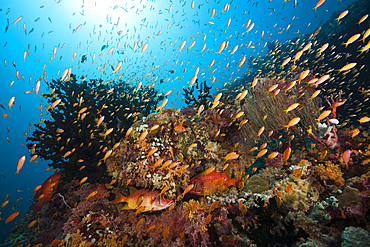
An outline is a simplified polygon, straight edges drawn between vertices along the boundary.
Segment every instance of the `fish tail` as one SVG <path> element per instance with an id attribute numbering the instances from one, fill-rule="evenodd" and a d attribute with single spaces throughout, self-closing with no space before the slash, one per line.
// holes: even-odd
<path id="1" fill-rule="evenodd" d="M 127 201 L 127 197 L 126 197 L 119 192 L 117 191 L 115 191 L 115 192 L 117 196 L 117 198 L 109 203 L 111 204 L 115 204 L 120 202 L 124 202 Z"/>
<path id="2" fill-rule="evenodd" d="M 18 176 L 20 176 L 19 171 L 17 171 L 12 175 L 18 174 Z"/>
<path id="3" fill-rule="evenodd" d="M 246 178 L 247 177 L 241 177 L 241 178 L 233 180 L 231 181 L 234 183 L 232 183 L 235 188 L 239 189 L 240 187 L 243 183 Z"/>

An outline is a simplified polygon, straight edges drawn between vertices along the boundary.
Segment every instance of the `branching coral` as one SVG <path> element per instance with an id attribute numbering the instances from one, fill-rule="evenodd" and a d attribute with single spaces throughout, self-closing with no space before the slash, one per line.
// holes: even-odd
<path id="1" fill-rule="evenodd" d="M 187 186 L 190 179 L 189 170 L 185 169 L 191 159 L 186 159 L 183 157 L 188 157 L 186 147 L 190 145 L 186 140 L 195 134 L 189 130 L 188 135 L 176 132 L 174 126 L 182 124 L 182 115 L 177 113 L 173 108 L 167 108 L 159 113 L 151 114 L 142 121 L 136 122 L 132 127 L 132 132 L 126 139 L 122 139 L 118 148 L 107 161 L 108 172 L 112 177 L 118 181 L 118 186 L 125 186 L 128 180 L 132 185 L 161 190 L 167 186 L 166 194 L 172 199 L 176 199 L 176 191 Z M 146 137 L 140 140 L 140 137 L 144 133 Z"/>
<path id="2" fill-rule="evenodd" d="M 315 167 L 315 171 L 316 175 L 321 176 L 319 177 L 323 180 L 333 180 L 335 184 L 339 186 L 343 186 L 345 181 L 344 180 L 342 176 L 343 174 L 339 166 L 329 161 L 328 161 L 324 164 L 320 164 Z"/>
<path id="3" fill-rule="evenodd" d="M 125 132 L 137 118 L 149 114 L 162 98 L 155 89 L 144 86 L 138 91 L 124 81 L 105 83 L 101 80 L 77 80 L 75 75 L 71 75 L 71 81 L 52 80 L 49 87 L 53 88 L 52 93 L 43 95 L 47 100 L 46 115 L 50 115 L 51 120 L 46 120 L 46 116 L 35 126 L 36 128 L 31 137 L 27 138 L 27 147 L 42 159 L 52 161 L 51 166 L 57 169 L 61 169 L 68 179 L 88 177 L 90 182 L 109 182 L 104 166 L 100 165 L 105 154 L 113 148 L 114 142 L 122 138 Z"/>
<path id="4" fill-rule="evenodd" d="M 212 100 L 212 96 L 210 94 L 210 90 L 213 86 L 207 86 L 206 81 L 198 83 L 198 78 L 195 82 L 195 88 L 194 86 L 189 88 L 190 89 L 183 88 L 184 92 L 183 94 L 185 98 L 185 103 L 188 105 L 192 105 L 198 107 L 202 105 L 207 109 L 208 109 L 208 102 Z M 198 96 L 194 95 L 194 92 L 196 88 L 198 92 Z"/>

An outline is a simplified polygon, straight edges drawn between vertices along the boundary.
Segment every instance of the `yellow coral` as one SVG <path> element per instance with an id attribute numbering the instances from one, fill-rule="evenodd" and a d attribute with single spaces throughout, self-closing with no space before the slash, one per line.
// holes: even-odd
<path id="1" fill-rule="evenodd" d="M 299 178 L 294 181 L 291 177 L 290 179 L 281 180 L 275 183 L 275 187 L 278 192 L 282 193 L 281 198 L 283 202 L 283 205 L 296 210 L 301 209 L 305 210 L 309 208 L 313 203 L 317 201 L 319 197 L 319 193 L 310 182 Z M 289 189 L 289 193 L 286 192 L 286 187 L 291 184 L 291 188 Z"/>
<path id="2" fill-rule="evenodd" d="M 123 245 L 123 241 L 118 239 L 120 238 L 114 232 L 111 234 L 109 234 L 100 242 L 98 244 L 99 247 L 109 246 L 114 247 L 118 247 Z M 126 243 L 127 245 L 127 242 Z"/>
<path id="3" fill-rule="evenodd" d="M 76 233 L 68 233 L 65 238 L 59 245 L 60 246 L 77 247 L 86 247 L 90 245 L 84 240 L 83 235 L 78 228 Z"/>
<path id="4" fill-rule="evenodd" d="M 208 211 L 209 207 L 209 205 L 204 203 L 199 203 L 199 201 L 196 201 L 192 199 L 188 202 L 184 202 L 183 205 L 183 212 L 184 210 L 183 216 L 192 221 L 195 222 L 199 213 Z"/>
<path id="5" fill-rule="evenodd" d="M 340 165 L 336 165 L 329 161 L 327 161 L 325 165 L 321 164 L 320 163 L 317 167 L 316 165 L 315 171 L 316 175 L 319 175 L 322 180 L 327 180 L 329 179 L 334 181 L 336 185 L 341 186 L 345 185 L 344 184 L 344 180 L 342 176 L 343 174 L 340 169 L 339 166 Z"/>

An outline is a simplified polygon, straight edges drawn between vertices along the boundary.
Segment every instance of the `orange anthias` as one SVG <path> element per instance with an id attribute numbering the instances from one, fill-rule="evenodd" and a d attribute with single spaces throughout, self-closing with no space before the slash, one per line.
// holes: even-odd
<path id="1" fill-rule="evenodd" d="M 122 210 L 133 209 L 137 209 L 142 206 L 144 206 L 144 210 L 141 212 L 152 211 L 157 211 L 165 209 L 171 206 L 175 202 L 168 198 L 163 195 L 159 197 L 159 191 L 152 191 L 148 189 L 144 189 L 138 190 L 133 187 L 130 187 L 130 196 L 127 197 L 123 196 L 120 192 L 116 191 L 117 198 L 109 203 L 114 204 L 121 202 L 127 202 L 127 204 L 120 209 Z"/>
<path id="2" fill-rule="evenodd" d="M 35 202 L 34 204 L 30 206 L 30 209 L 34 211 L 40 211 L 44 202 L 49 202 L 52 196 L 53 191 L 56 190 L 62 174 L 62 172 L 60 171 L 52 175 L 46 180 L 45 180 L 41 186 L 41 187 L 36 193 L 33 200 Z"/>
<path id="3" fill-rule="evenodd" d="M 206 175 L 200 174 L 197 175 L 189 182 L 195 186 L 189 191 L 190 194 L 201 195 L 209 195 L 213 194 L 217 192 L 225 192 L 229 187 L 233 186 L 239 188 L 240 183 L 244 182 L 245 177 L 233 180 L 230 179 L 230 167 L 228 167 L 224 173 L 212 172 Z"/>
<path id="4" fill-rule="evenodd" d="M 182 133 L 186 131 L 185 127 L 183 127 L 182 123 L 183 125 L 182 121 L 180 124 L 174 126 L 175 132 L 178 133 Z"/>

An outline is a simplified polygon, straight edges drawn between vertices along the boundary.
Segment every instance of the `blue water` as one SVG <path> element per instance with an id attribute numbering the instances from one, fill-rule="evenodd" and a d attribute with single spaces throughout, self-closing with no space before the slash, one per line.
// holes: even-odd
<path id="1" fill-rule="evenodd" d="M 1 111 L 9 116 L 0 119 L 0 129 L 1 161 L 0 172 L 6 177 L 0 176 L 0 199 L 9 193 L 9 204 L 1 210 L 0 235 L 0 242 L 4 241 L 13 224 L 4 225 L 4 220 L 11 214 L 11 210 L 17 199 L 22 198 L 23 202 L 19 204 L 20 215 L 14 222 L 21 218 L 31 204 L 30 200 L 33 196 L 33 189 L 53 173 L 46 172 L 48 162 L 29 163 L 30 158 L 23 135 L 31 136 L 34 124 L 40 121 L 40 94 L 48 92 L 46 82 L 42 79 L 40 92 L 25 94 L 26 90 L 32 90 L 44 72 L 47 81 L 60 77 L 65 69 L 72 67 L 72 73 L 78 76 L 83 75 L 90 79 L 101 78 L 105 81 L 116 79 L 120 76 L 131 84 L 136 86 L 141 80 L 144 85 L 156 84 L 155 88 L 164 92 L 174 90 L 169 96 L 168 106 L 180 107 L 184 105 L 181 93 L 183 87 L 188 87 L 195 70 L 199 67 L 198 79 L 210 81 L 215 77 L 212 90 L 213 94 L 227 83 L 230 84 L 235 80 L 244 76 L 249 70 L 247 62 L 239 68 L 238 65 L 243 56 L 263 56 L 266 52 L 265 43 L 277 40 L 283 42 L 291 38 L 314 31 L 336 11 L 343 11 L 352 1 L 327 0 L 316 11 L 312 9 L 317 2 L 299 0 L 296 8 L 293 1 L 274 0 L 270 1 L 232 1 L 228 10 L 221 14 L 226 1 L 216 1 L 195 0 L 193 10 L 191 1 L 84 1 L 76 0 L 40 1 L 3 0 L 0 4 L 0 61 L 1 84 L 0 102 L 6 109 Z M 14 175 L 18 160 L 23 154 L 27 159 L 19 175 Z M 127 61 L 123 63 L 121 70 L 113 74 L 111 66 L 115 67 L 119 61 L 124 61 L 127 56 Z M 229 41 L 228 47 L 220 54 L 216 53 L 223 41 Z M 256 24 L 248 34 L 245 26 L 249 19 Z M 8 101 L 14 95 L 16 99 L 14 106 L 8 109 Z M 239 49 L 233 55 L 229 54 L 235 45 L 239 45 Z M 87 61 L 81 65 L 81 57 L 87 54 Z M 142 46 L 148 42 L 148 48 L 141 54 Z M 185 48 L 180 52 L 180 44 L 186 40 Z M 116 46 L 111 54 L 106 54 L 111 46 Z M 20 16 L 24 17 L 17 24 L 12 23 Z M 211 20 L 212 8 L 217 13 Z M 72 62 L 73 52 L 77 52 L 76 59 Z M 206 47 L 202 53 L 204 34 Z M 132 49 L 136 41 L 138 45 L 134 53 Z M 245 47 L 251 40 L 253 48 Z M 20 81 L 15 77 L 18 69 L 20 76 Z M 166 82 L 158 85 L 159 80 L 164 78 Z M 214 65 L 209 69 L 209 65 L 214 58 Z M 22 54 L 28 51 L 24 62 Z M 231 18 L 230 26 L 226 27 L 229 18 Z M 91 63 L 95 52 L 95 64 Z M 101 52 L 103 45 L 109 46 Z M 194 47 L 188 49 L 194 40 Z M 52 53 L 56 46 L 55 58 Z M 4 32 L 9 21 L 8 31 Z M 77 32 L 73 31 L 81 24 Z M 289 31 L 285 30 L 290 23 Z M 121 44 L 117 50 L 117 42 Z M 106 65 L 104 72 L 100 70 Z M 168 73 L 171 69 L 175 73 Z"/>

